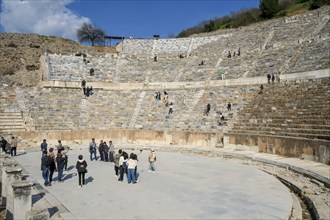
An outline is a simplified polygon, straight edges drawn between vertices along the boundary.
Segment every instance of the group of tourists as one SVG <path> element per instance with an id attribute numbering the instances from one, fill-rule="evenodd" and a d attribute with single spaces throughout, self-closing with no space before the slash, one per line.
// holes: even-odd
<path id="1" fill-rule="evenodd" d="M 137 183 L 138 179 L 138 173 L 137 169 L 138 161 L 138 155 L 134 153 L 129 154 L 124 151 L 120 149 L 119 149 L 117 154 L 115 154 L 114 159 L 114 165 L 115 177 L 119 177 L 117 181 L 124 181 L 124 176 L 128 179 L 128 184 L 133 183 L 133 184 Z M 156 171 L 155 164 L 156 160 L 156 156 L 153 147 L 150 151 L 148 158 L 149 164 L 149 172 L 151 172 L 155 173 Z M 142 152 L 142 150 L 140 150 L 140 155 Z"/>
<path id="2" fill-rule="evenodd" d="M 3 150 L 1 151 L 7 153 L 5 154 L 10 154 L 12 156 L 16 156 L 17 152 L 17 144 L 18 146 L 17 137 L 16 139 L 13 135 L 8 142 L 4 137 L 1 137 L 0 144 L 0 148 Z"/>
<path id="3" fill-rule="evenodd" d="M 235 55 L 240 56 L 240 49 L 239 47 L 237 51 L 238 52 L 234 51 L 233 55 L 235 58 Z M 231 51 L 228 51 L 228 53 L 227 58 L 231 58 L 232 56 Z"/>
<path id="4" fill-rule="evenodd" d="M 274 74 L 270 75 L 268 72 L 267 77 L 267 79 L 268 83 L 272 83 L 270 82 L 274 83 L 275 81 L 275 75 Z"/>
<path id="5" fill-rule="evenodd" d="M 173 102 L 170 102 L 169 99 L 168 94 L 165 90 L 164 92 L 164 95 L 163 100 L 165 107 L 168 107 L 169 109 L 168 114 L 172 114 L 173 112 Z M 155 94 L 155 98 L 157 101 L 161 101 L 161 94 L 158 90 Z"/>
<path id="6" fill-rule="evenodd" d="M 106 162 L 114 162 L 114 146 L 111 140 L 109 142 L 109 146 L 106 141 L 100 140 L 100 143 L 98 147 L 97 145 L 94 138 L 92 138 L 92 140 L 89 145 L 90 160 L 93 161 L 93 159 L 96 160 L 98 160 L 97 153 L 98 150 L 100 156 L 100 160 Z"/>
<path id="7" fill-rule="evenodd" d="M 137 168 L 138 164 L 138 155 L 142 153 L 141 149 L 139 154 L 131 153 L 130 154 L 120 149 L 115 153 L 113 142 L 109 140 L 109 145 L 101 139 L 99 145 L 97 145 L 93 137 L 89 145 L 90 160 L 93 161 L 114 162 L 114 167 L 115 177 L 122 182 L 127 179 L 128 184 L 136 184 L 138 180 L 138 172 Z M 42 178 L 43 178 L 45 186 L 52 186 L 54 172 L 58 172 L 57 181 L 59 182 L 63 182 L 63 171 L 67 170 L 68 158 L 60 139 L 58 141 L 58 145 L 56 145 L 56 151 L 53 147 L 48 149 L 48 145 L 46 139 L 44 139 L 40 146 L 42 152 L 41 163 Z M 77 170 L 79 187 L 85 186 L 85 175 L 87 172 L 87 163 L 83 156 L 84 155 L 79 155 L 75 166 Z M 149 165 L 149 172 L 156 172 L 155 164 L 156 158 L 154 149 L 150 149 L 150 153 L 148 157 Z M 99 157 L 97 156 L 97 152 L 99 153 Z"/>
<path id="8" fill-rule="evenodd" d="M 93 87 L 92 86 L 88 87 L 88 85 L 86 88 L 86 81 L 83 79 L 81 83 L 82 90 L 84 95 L 86 96 L 84 97 L 88 97 L 94 94 L 93 89 Z"/>
<path id="9" fill-rule="evenodd" d="M 68 169 L 67 168 L 68 162 L 68 157 L 61 142 L 61 140 L 58 140 L 58 145 L 56 145 L 56 150 L 54 153 L 54 148 L 49 148 L 48 150 L 48 145 L 46 141 L 46 139 L 44 139 L 40 146 L 41 152 L 42 150 L 41 164 L 42 178 L 43 176 L 45 186 L 49 186 L 52 184 L 53 180 L 53 175 L 56 170 L 58 172 L 57 181 L 59 182 L 63 182 L 63 171 Z"/>
<path id="10" fill-rule="evenodd" d="M 125 176 L 129 184 L 131 183 L 133 184 L 137 183 L 138 179 L 137 164 L 138 166 L 138 154 L 132 153 L 129 154 L 121 149 L 118 150 L 118 153 L 115 153 L 114 148 L 112 141 L 109 141 L 109 145 L 107 145 L 106 141 L 101 140 L 98 147 L 95 141 L 95 138 L 92 138 L 92 140 L 89 144 L 89 148 L 90 158 L 91 161 L 98 160 L 97 153 L 97 149 L 100 156 L 100 161 L 109 162 L 114 162 L 114 167 L 115 177 L 118 178 L 118 181 L 123 181 Z M 156 160 L 156 155 L 155 157 L 154 149 L 151 149 L 148 159 L 149 163 L 149 172 L 155 172 L 156 170 L 154 164 Z M 140 154 L 143 152 L 140 150 Z"/>

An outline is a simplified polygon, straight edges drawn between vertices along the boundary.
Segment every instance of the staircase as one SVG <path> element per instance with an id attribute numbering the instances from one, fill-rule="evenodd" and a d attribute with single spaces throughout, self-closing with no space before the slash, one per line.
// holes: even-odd
<path id="1" fill-rule="evenodd" d="M 275 33 L 275 30 L 272 30 L 269 34 L 262 47 L 263 50 L 267 49 L 267 46 L 273 37 Z"/>
<path id="2" fill-rule="evenodd" d="M 35 126 L 33 122 L 33 118 L 31 117 L 30 110 L 26 107 L 25 102 L 26 102 L 25 97 L 25 95 L 23 91 L 18 87 L 16 87 L 15 90 L 17 102 L 19 106 L 21 112 L 24 119 L 25 125 L 26 130 L 29 131 L 35 131 Z"/>
<path id="3" fill-rule="evenodd" d="M 191 38 L 191 40 L 189 44 L 188 51 L 187 49 L 186 57 L 188 57 L 192 50 L 192 47 L 194 42 L 194 38 Z"/>
<path id="4" fill-rule="evenodd" d="M 171 115 L 167 115 L 165 119 L 165 123 L 169 125 L 175 126 L 177 128 L 181 130 L 188 130 L 190 129 L 189 124 L 191 124 L 192 115 L 196 114 L 194 111 L 197 104 L 203 95 L 204 95 L 205 91 L 204 89 L 201 89 L 193 96 L 191 98 L 188 96 L 184 98 L 186 98 L 185 103 L 185 108 L 179 109 L 175 106 L 174 107 L 174 113 Z M 197 119 L 195 123 L 198 123 Z M 166 114 L 169 111 L 167 110 Z M 168 126 L 167 126 L 167 127 L 171 128 Z"/>
<path id="5" fill-rule="evenodd" d="M 87 124 L 87 117 L 88 101 L 86 97 L 85 97 L 81 100 L 81 104 L 80 109 L 81 109 L 80 113 L 79 128 L 84 129 L 86 128 Z"/>
<path id="6" fill-rule="evenodd" d="M 146 91 L 142 91 L 139 96 L 138 100 L 136 104 L 136 106 L 134 110 L 133 114 L 129 123 L 129 127 L 134 127 L 138 116 L 143 102 L 144 98 L 146 94 Z"/>
<path id="7" fill-rule="evenodd" d="M 316 27 L 312 34 L 310 35 L 313 36 L 317 36 L 323 28 L 327 25 L 329 25 L 328 22 L 329 24 L 330 16 L 328 15 L 326 15 Z"/>
<path id="8" fill-rule="evenodd" d="M 302 42 L 300 47 L 294 54 L 291 58 L 286 61 L 285 61 L 284 65 L 280 67 L 280 74 L 285 74 L 290 68 L 294 67 L 301 54 L 303 54 L 305 49 L 307 48 L 307 42 Z"/>
<path id="9" fill-rule="evenodd" d="M 10 134 L 17 131 L 25 131 L 25 125 L 23 117 L 16 100 L 16 96 L 14 88 L 6 85 L 2 85 L 2 90 L 0 94 L 0 132 L 2 133 L 6 133 Z"/>

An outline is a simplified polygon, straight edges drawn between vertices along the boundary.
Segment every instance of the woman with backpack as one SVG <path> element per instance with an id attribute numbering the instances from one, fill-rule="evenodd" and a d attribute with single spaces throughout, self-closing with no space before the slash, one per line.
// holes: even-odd
<path id="1" fill-rule="evenodd" d="M 82 187 L 82 185 L 85 185 L 85 173 L 87 173 L 87 162 L 84 160 L 82 155 L 79 155 L 78 158 L 78 160 L 76 164 L 76 168 L 78 173 L 79 181 L 79 187 Z"/>
<path id="2" fill-rule="evenodd" d="M 123 181 L 124 177 L 124 174 L 128 175 L 127 174 L 127 168 L 128 154 L 124 151 L 123 150 L 121 157 L 120 155 L 119 164 L 120 172 L 120 176 L 118 180 L 119 181 Z"/>

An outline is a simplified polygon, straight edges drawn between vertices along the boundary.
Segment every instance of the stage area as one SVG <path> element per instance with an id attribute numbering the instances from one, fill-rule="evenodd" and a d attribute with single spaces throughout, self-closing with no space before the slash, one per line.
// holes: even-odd
<path id="1" fill-rule="evenodd" d="M 57 173 L 55 172 L 52 186 L 44 187 L 40 169 L 41 152 L 29 152 L 15 158 L 30 175 L 28 179 L 38 183 L 45 188 L 46 195 L 34 203 L 53 198 L 50 204 L 59 204 L 63 208 L 49 207 L 58 211 L 51 218 L 59 214 L 64 218 L 87 219 L 287 219 L 291 212 L 292 206 L 292 200 L 289 190 L 280 182 L 276 178 L 248 165 L 244 165 L 235 160 L 166 152 L 155 152 L 157 157 L 156 167 L 157 173 L 148 173 L 148 151 L 143 151 L 138 157 L 139 180 L 137 184 L 127 184 L 127 181 L 119 182 L 114 174 L 113 163 L 97 161 L 90 161 L 88 150 L 74 150 L 69 152 L 69 171 L 64 171 L 64 183 L 57 182 Z M 86 175 L 87 185 L 79 189 L 75 166 L 79 154 L 83 155 L 88 164 L 88 171 Z M 138 153 L 140 152 L 127 150 L 128 153 Z M 47 193 L 52 195 L 47 197 Z"/>

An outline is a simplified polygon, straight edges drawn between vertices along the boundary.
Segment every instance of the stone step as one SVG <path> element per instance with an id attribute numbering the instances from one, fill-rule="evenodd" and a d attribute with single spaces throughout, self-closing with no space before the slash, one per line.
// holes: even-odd
<path id="1" fill-rule="evenodd" d="M 6 126 L 17 125 L 21 125 L 25 123 L 22 121 L 13 122 L 7 121 L 8 122 L 0 121 L 0 127 Z"/>
<path id="2" fill-rule="evenodd" d="M 313 129 L 326 130 L 330 130 L 330 125 L 326 125 L 310 124 L 304 124 L 286 123 L 256 123 L 258 124 L 247 122 L 243 122 L 239 121 L 241 122 L 235 122 L 234 125 L 243 126 L 257 126 L 274 127 L 278 127 L 295 128 L 302 128 Z"/>
<path id="3" fill-rule="evenodd" d="M 23 124 L 11 124 L 7 125 L 0 125 L 2 129 L 3 128 L 22 128 L 20 127 L 24 128 Z"/>
<path id="4" fill-rule="evenodd" d="M 233 130 L 254 130 L 258 130 L 262 132 L 279 132 L 277 131 L 284 133 L 282 132 L 297 133 L 306 134 L 304 133 L 314 134 L 329 135 L 330 137 L 330 130 L 309 129 L 296 128 L 278 127 L 270 127 L 259 125 L 242 126 L 238 125 L 240 126 L 234 126 Z"/>
<path id="5" fill-rule="evenodd" d="M 24 128 L 1 128 L 0 126 L 0 132 L 7 133 L 15 132 L 20 131 L 26 131 L 26 129 Z"/>
<path id="6" fill-rule="evenodd" d="M 21 116 L 21 112 L 13 111 L 5 111 L 7 112 L 0 111 L 0 117 L 3 116 L 13 116 L 17 115 Z"/>
<path id="7" fill-rule="evenodd" d="M 277 131 L 269 131 L 251 130 L 247 130 L 243 129 L 241 130 L 237 129 L 233 129 L 235 130 L 228 131 L 228 133 L 237 134 L 242 134 L 261 135 L 265 135 L 280 136 L 284 136 L 299 137 L 311 139 L 316 139 L 329 140 L 330 142 L 330 137 L 329 135 L 315 134 L 311 134 L 293 133 Z"/>

